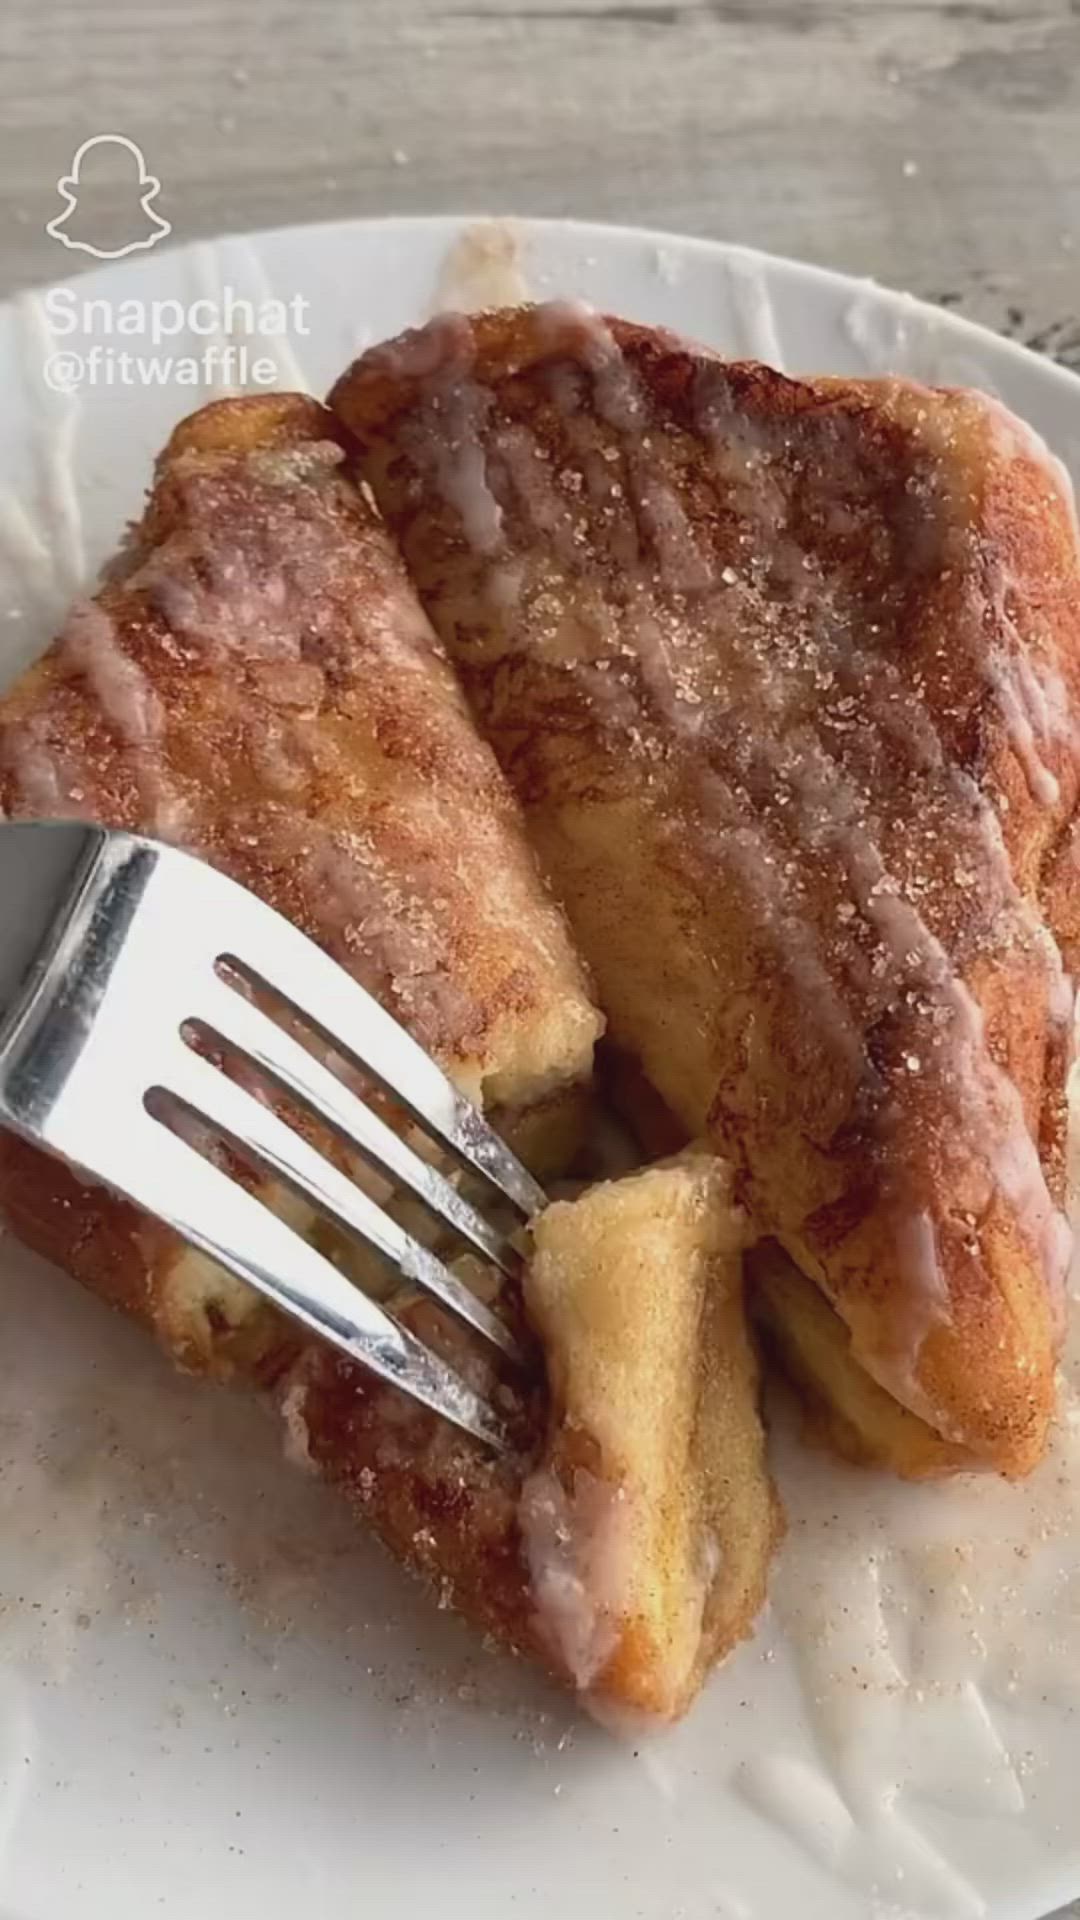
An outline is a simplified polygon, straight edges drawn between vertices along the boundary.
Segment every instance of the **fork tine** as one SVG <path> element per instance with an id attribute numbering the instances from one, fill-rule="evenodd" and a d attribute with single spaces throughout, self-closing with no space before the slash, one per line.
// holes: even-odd
<path id="1" fill-rule="evenodd" d="M 186 1047 L 161 1082 L 163 1091 L 179 1100 L 201 1122 L 208 1125 L 345 1230 L 353 1232 L 395 1266 L 399 1272 L 514 1360 L 524 1358 L 510 1330 L 458 1277 L 280 1117 L 206 1060 Z"/>
<path id="2" fill-rule="evenodd" d="M 258 1199 L 176 1134 L 146 1114 L 137 1114 L 125 1135 L 123 1159 L 109 1182 L 136 1205 L 154 1213 L 186 1240 L 349 1357 L 498 1451 L 509 1445 L 505 1429 L 494 1410 L 450 1368 Z M 130 1151 L 137 1134 L 137 1152 Z"/>
<path id="3" fill-rule="evenodd" d="M 519 1274 L 521 1261 L 509 1241 L 476 1210 L 439 1171 L 414 1152 L 405 1141 L 306 1048 L 264 1012 L 216 975 L 193 991 L 193 1018 L 217 1039 L 259 1067 L 271 1082 L 291 1095 L 366 1159 L 423 1202 L 511 1280 Z"/>
<path id="4" fill-rule="evenodd" d="M 277 912 L 241 891 L 240 897 L 250 912 L 251 951 L 259 955 L 259 965 L 226 944 L 217 957 L 250 983 L 285 1002 L 333 1048 L 370 1073 L 405 1104 L 420 1124 L 493 1184 L 529 1219 L 547 1203 L 542 1189 L 478 1111 L 459 1091 L 417 1042 L 348 973 Z M 230 900 L 230 920 L 236 920 L 235 900 Z"/>
<path id="5" fill-rule="evenodd" d="M 169 1096 L 203 1124 L 397 1266 L 400 1273 L 506 1352 L 518 1353 L 504 1324 L 424 1247 L 280 1117 L 183 1042 L 186 1023 L 200 1024 L 199 991 L 213 1013 L 226 992 L 243 1018 L 250 1004 L 214 974 L 221 960 L 290 1008 L 340 1053 L 384 1082 L 428 1127 L 529 1211 L 543 1204 L 542 1192 L 429 1059 L 346 973 L 274 911 L 195 857 L 125 833 L 79 833 L 72 857 L 71 827 L 34 828 L 53 837 L 65 860 L 42 861 L 30 944 L 5 988 L 0 1055 L 0 1122 L 133 1202 L 341 1351 L 482 1441 L 501 1450 L 510 1440 L 494 1406 L 242 1185 L 149 1109 L 159 1095 Z M 251 1023 L 240 1034 L 260 1041 L 248 1057 L 272 1070 L 275 1058 Z M 237 950 L 267 955 L 265 973 L 233 958 Z M 310 1096 L 306 1048 L 294 1097 Z M 284 1087 L 297 1062 L 286 1056 Z M 0 839 L 20 831 L 2 825 Z"/>

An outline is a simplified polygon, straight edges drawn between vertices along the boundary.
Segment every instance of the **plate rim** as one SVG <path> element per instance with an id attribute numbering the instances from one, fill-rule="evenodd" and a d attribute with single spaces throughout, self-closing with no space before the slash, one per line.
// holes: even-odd
<path id="1" fill-rule="evenodd" d="M 401 231 L 448 240 L 471 227 L 502 226 L 516 233 L 564 234 L 587 243 L 620 248 L 635 244 L 675 247 L 708 260 L 735 259 L 769 272 L 791 273 L 812 281 L 837 298 L 857 291 L 916 314 L 921 322 L 985 352 L 989 350 L 1030 373 L 1036 369 L 1080 406 L 1080 375 L 1049 356 L 930 299 L 878 279 L 738 241 L 629 222 L 599 221 L 550 215 L 458 211 L 454 212 L 360 215 L 223 229 L 214 233 L 194 235 L 139 256 L 98 263 L 71 276 L 24 283 L 3 295 L 0 306 L 11 306 L 28 297 L 41 297 L 52 288 L 129 272 L 150 278 L 157 262 L 200 247 L 216 248 L 234 243 L 261 244 L 286 241 L 294 235 Z"/>
<path id="2" fill-rule="evenodd" d="M 744 262 L 768 275 L 772 289 L 787 276 L 817 285 L 837 304 L 860 294 L 874 297 L 887 310 L 900 309 L 939 336 L 963 344 L 989 364 L 1003 361 L 1061 393 L 1080 421 L 1080 375 L 988 326 L 908 292 L 868 277 L 716 237 L 629 223 L 479 212 L 467 213 L 357 215 L 227 231 L 171 242 L 142 258 L 98 263 L 63 280 L 48 280 L 11 290 L 0 304 L 10 308 L 23 298 L 44 294 L 50 286 L 75 284 L 90 278 L 102 282 L 122 268 L 125 275 L 152 278 L 159 260 L 173 259 L 196 248 L 246 242 L 258 249 L 269 244 L 286 244 L 298 234 L 329 245 L 347 235 L 401 235 L 406 244 L 447 245 L 468 228 L 502 226 L 519 235 L 527 245 L 531 236 L 562 236 L 587 248 L 628 255 L 640 248 L 668 248 L 717 266 L 726 261 Z M 1048 1862 L 1048 1878 L 1054 1873 L 1053 1855 Z"/>

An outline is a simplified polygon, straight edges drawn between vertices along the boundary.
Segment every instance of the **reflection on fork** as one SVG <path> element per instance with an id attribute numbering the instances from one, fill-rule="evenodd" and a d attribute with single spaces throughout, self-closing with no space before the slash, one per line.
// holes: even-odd
<path id="1" fill-rule="evenodd" d="M 501 1418 L 468 1384 L 219 1164 L 221 1148 L 263 1182 L 278 1182 L 346 1235 L 355 1235 L 513 1363 L 523 1357 L 508 1325 L 442 1261 L 281 1115 L 263 1092 L 320 1124 L 351 1154 L 417 1200 L 505 1278 L 517 1278 L 520 1259 L 510 1239 L 380 1117 L 327 1062 L 333 1059 L 368 1076 L 405 1107 L 428 1136 L 527 1219 L 544 1205 L 544 1193 L 480 1114 L 391 1016 L 307 937 L 241 886 L 193 857 L 138 836 L 76 824 L 0 825 L 0 1122 L 117 1191 L 351 1357 L 493 1447 L 505 1444 Z"/>

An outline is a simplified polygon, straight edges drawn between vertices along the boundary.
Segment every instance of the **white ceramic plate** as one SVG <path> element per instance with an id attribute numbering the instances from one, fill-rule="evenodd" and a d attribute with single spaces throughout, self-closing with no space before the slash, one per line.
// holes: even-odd
<path id="1" fill-rule="evenodd" d="M 1022 1489 L 982 1481 L 915 1490 L 804 1453 L 778 1409 L 774 1448 L 790 1522 L 768 1616 L 673 1735 L 632 1748 L 582 1723 L 567 1700 L 439 1614 L 358 1532 L 332 1496 L 281 1462 L 277 1429 L 255 1405 L 173 1375 L 141 1335 L 7 1242 L 0 1249 L 0 1914 L 3 1920 L 127 1920 L 437 1913 L 453 1920 L 818 1920 L 1032 1920 L 1080 1889 L 1077 1752 L 1080 1699 L 1080 1397 L 1066 1382 L 1052 1460 Z M 305 297 L 308 334 L 249 343 L 277 360 L 281 381 L 324 388 L 355 348 L 447 305 L 570 295 L 798 370 L 898 372 L 992 387 L 1080 467 L 1080 380 L 956 318 L 863 283 L 718 245 L 613 229 L 433 221 L 315 226 L 132 258 L 75 283 L 78 301 Z M 0 310 L 6 429 L 0 444 L 1 677 L 41 646 L 64 600 L 111 548 L 172 422 L 208 393 L 175 385 L 89 385 L 76 400 L 46 390 L 45 358 L 94 344 L 36 293 Z M 188 356 L 208 343 L 183 334 L 160 349 Z M 97 340 L 147 356 L 145 336 Z"/>

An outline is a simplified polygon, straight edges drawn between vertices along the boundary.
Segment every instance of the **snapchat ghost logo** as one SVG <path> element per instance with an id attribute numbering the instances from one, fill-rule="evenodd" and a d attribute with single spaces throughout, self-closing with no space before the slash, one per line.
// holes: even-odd
<path id="1" fill-rule="evenodd" d="M 148 250 L 171 232 L 171 223 L 154 210 L 152 203 L 161 190 L 161 182 L 148 171 L 142 151 L 135 142 L 122 134 L 99 134 L 85 140 L 74 153 L 69 173 L 59 179 L 56 186 L 65 206 L 48 222 L 44 231 L 70 249 L 79 250 L 103 260 L 117 259 L 140 250 Z M 117 229 L 115 204 L 117 165 L 122 167 L 135 203 L 124 210 L 122 232 L 133 235 L 119 244 L 105 244 Z M 101 186 L 107 173 L 110 205 L 107 216 L 101 204 Z"/>

